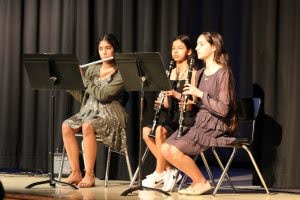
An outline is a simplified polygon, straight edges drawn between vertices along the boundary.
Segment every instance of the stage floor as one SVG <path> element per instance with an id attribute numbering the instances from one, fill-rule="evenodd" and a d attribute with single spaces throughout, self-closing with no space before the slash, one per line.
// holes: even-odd
<path id="1" fill-rule="evenodd" d="M 180 195 L 176 192 L 170 193 L 172 196 L 166 196 L 160 193 L 151 191 L 136 191 L 126 196 L 121 196 L 119 195 L 129 187 L 129 181 L 120 181 L 110 180 L 107 189 L 104 185 L 104 181 L 102 180 L 96 179 L 96 187 L 76 190 L 66 186 L 58 185 L 54 188 L 47 184 L 37 186 L 31 189 L 25 189 L 26 186 L 34 182 L 47 180 L 50 178 L 43 176 L 34 176 L 14 174 L 0 174 L 0 179 L 3 184 L 6 196 L 5 199 L 84 199 L 88 200 L 97 199 L 113 200 L 126 199 L 130 200 L 134 199 L 153 200 L 159 199 L 168 200 L 234 200 L 284 200 L 296 200 L 300 199 L 300 195 L 297 194 L 274 192 L 269 195 L 265 194 L 263 190 L 259 190 L 259 188 L 251 186 L 251 188 L 256 190 L 248 190 L 246 191 L 242 189 L 245 185 L 237 190 L 240 192 L 235 193 L 230 189 L 222 189 L 218 195 L 213 196 L 211 191 L 204 195 L 191 196 L 187 195 Z M 233 179 L 235 185 L 237 183 Z"/>

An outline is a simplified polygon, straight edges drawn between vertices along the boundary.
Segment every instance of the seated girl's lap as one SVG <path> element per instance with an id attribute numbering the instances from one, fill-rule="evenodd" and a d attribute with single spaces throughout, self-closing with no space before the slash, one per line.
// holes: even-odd
<path id="1" fill-rule="evenodd" d="M 209 147 L 202 145 L 194 141 L 190 135 L 185 135 L 180 138 L 181 139 L 176 139 L 177 133 L 176 131 L 175 133 L 168 138 L 166 142 L 166 143 L 176 147 L 178 150 L 187 155 L 197 155 L 209 148 Z"/>

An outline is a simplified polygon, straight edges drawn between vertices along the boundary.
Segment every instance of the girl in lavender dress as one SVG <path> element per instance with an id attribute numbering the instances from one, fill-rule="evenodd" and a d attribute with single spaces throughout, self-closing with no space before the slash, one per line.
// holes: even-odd
<path id="1" fill-rule="evenodd" d="M 179 139 L 176 139 L 177 131 L 166 140 L 161 149 L 162 153 L 166 160 L 189 176 L 192 180 L 192 184 L 186 189 L 179 190 L 179 194 L 199 195 L 211 189 L 209 182 L 205 178 L 193 160 L 189 155 L 197 155 L 204 151 L 211 146 L 221 146 L 230 143 L 234 140 L 229 137 L 224 137 L 229 133 L 234 133 L 237 126 L 235 85 L 232 73 L 228 63 L 228 55 L 224 48 L 222 38 L 219 33 L 209 32 L 205 32 L 198 37 L 196 50 L 198 58 L 204 61 L 205 65 L 204 69 L 199 70 L 196 75 L 196 87 L 190 84 L 185 85 L 183 94 L 188 95 L 193 95 L 195 102 L 199 107 L 194 124 L 186 134 Z"/>

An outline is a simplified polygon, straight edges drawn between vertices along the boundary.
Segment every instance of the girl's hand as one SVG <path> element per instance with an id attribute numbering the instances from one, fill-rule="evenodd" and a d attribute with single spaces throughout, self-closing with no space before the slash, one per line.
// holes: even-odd
<path id="1" fill-rule="evenodd" d="M 157 111 L 158 110 L 160 106 L 163 106 L 159 104 L 161 103 L 157 100 L 155 100 L 154 105 L 154 110 Z"/>
<path id="2" fill-rule="evenodd" d="M 79 65 L 79 68 L 81 76 L 84 76 L 84 71 Z"/>
<path id="3" fill-rule="evenodd" d="M 157 98 L 154 103 L 154 110 L 158 110 L 160 106 L 163 107 L 168 107 L 168 105 L 166 105 L 166 97 L 165 99 L 166 95 L 166 91 L 161 91 L 161 92 Z"/>
<path id="4" fill-rule="evenodd" d="M 197 97 L 202 98 L 203 94 L 203 92 L 194 86 L 190 84 L 185 84 L 184 88 L 183 89 L 183 94 L 186 95 L 192 95 Z"/>
<path id="5" fill-rule="evenodd" d="M 182 94 L 174 90 L 168 90 L 170 91 L 165 91 L 165 93 L 167 96 L 171 96 L 179 100 L 180 100 L 182 95 L 180 95 Z"/>
<path id="6" fill-rule="evenodd" d="M 185 109 L 185 111 L 191 111 L 193 107 L 193 105 L 195 105 L 194 101 L 188 99 L 185 106 L 186 106 Z M 180 101 L 179 104 L 179 110 L 180 112 L 183 108 L 183 103 L 184 105 L 183 101 Z"/>

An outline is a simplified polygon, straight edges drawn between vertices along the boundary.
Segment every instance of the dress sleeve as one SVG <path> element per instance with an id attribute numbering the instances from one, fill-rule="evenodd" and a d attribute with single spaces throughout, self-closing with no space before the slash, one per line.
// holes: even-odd
<path id="1" fill-rule="evenodd" d="M 230 98 L 229 91 L 229 72 L 228 70 L 224 70 L 217 78 L 217 82 L 216 87 L 220 87 L 215 89 L 218 91 L 220 91 L 219 92 L 218 96 L 214 97 L 213 97 L 207 92 L 203 92 L 202 102 L 204 106 L 208 109 L 208 111 L 214 114 L 222 117 L 226 117 L 229 111 Z"/>
<path id="2" fill-rule="evenodd" d="M 120 92 L 124 90 L 124 85 L 123 80 L 120 73 L 118 71 L 114 76 L 113 74 L 112 80 L 107 84 L 101 87 L 97 86 L 89 79 L 85 79 L 86 88 L 86 92 L 93 96 L 94 97 L 99 101 L 102 103 L 105 103 L 110 102 L 115 99 L 118 99 L 116 98 L 120 93 Z"/>

